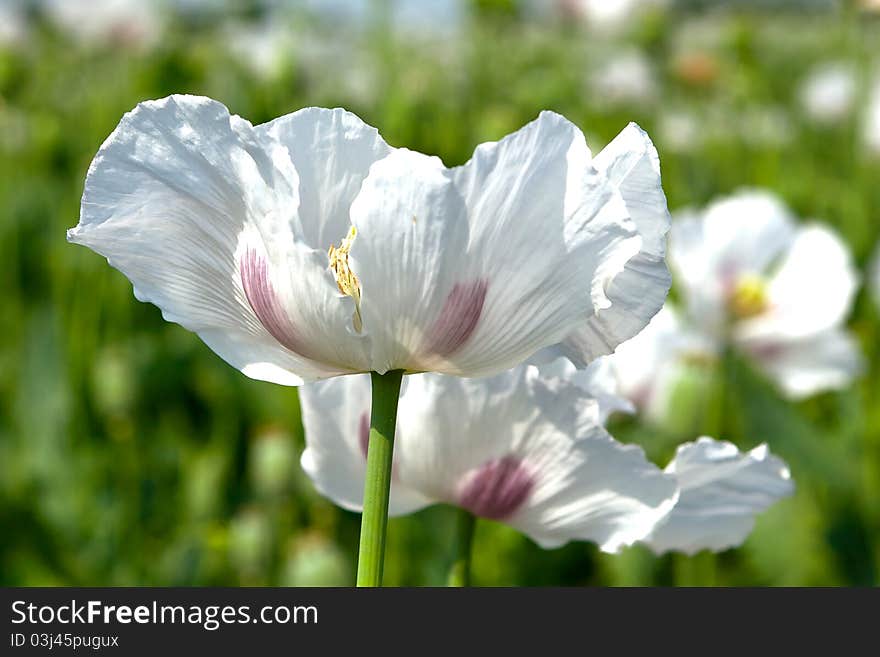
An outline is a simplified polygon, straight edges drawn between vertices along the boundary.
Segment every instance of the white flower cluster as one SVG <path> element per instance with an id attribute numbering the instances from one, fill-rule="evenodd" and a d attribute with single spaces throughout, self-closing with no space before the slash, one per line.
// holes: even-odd
<path id="1" fill-rule="evenodd" d="M 174 96 L 141 104 L 126 116 L 100 149 L 88 172 L 79 222 L 68 238 L 102 254 L 133 282 L 137 298 L 159 305 L 165 318 L 194 331 L 222 358 L 252 378 L 302 387 L 301 398 L 308 445 L 301 462 L 321 492 L 348 509 L 361 508 L 370 420 L 369 372 L 405 371 L 392 476 L 391 513 L 405 513 L 439 502 L 458 506 L 478 516 L 508 523 L 548 548 L 572 540 L 593 540 L 608 552 L 640 541 L 656 551 L 723 549 L 743 542 L 757 513 L 793 490 L 788 468 L 763 445 L 747 452 L 707 437 L 683 445 L 664 470 L 649 462 L 641 448 L 616 442 L 603 428 L 609 412 L 634 408 L 616 393 L 621 388 L 638 407 L 671 386 L 671 361 L 698 352 L 712 357 L 728 340 L 752 356 L 791 394 L 799 396 L 846 383 L 858 367 L 858 354 L 841 327 L 857 284 L 847 253 L 833 233 L 818 225 L 798 227 L 781 203 L 764 193 L 745 193 L 679 219 L 673 228 L 671 258 L 684 298 L 684 311 L 661 310 L 670 286 L 665 240 L 670 224 L 656 150 L 645 133 L 632 124 L 594 157 L 579 129 L 550 111 L 499 142 L 482 144 L 462 167 L 448 168 L 437 158 L 388 145 L 376 131 L 346 111 L 308 108 L 256 127 L 206 97 Z"/>

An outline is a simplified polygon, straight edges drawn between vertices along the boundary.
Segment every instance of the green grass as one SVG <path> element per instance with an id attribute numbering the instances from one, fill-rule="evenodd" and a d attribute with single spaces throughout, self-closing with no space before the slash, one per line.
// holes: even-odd
<path id="1" fill-rule="evenodd" d="M 85 172 L 92 157 L 124 112 L 142 100 L 180 92 L 210 95 L 256 124 L 307 105 L 345 106 L 379 129 L 390 143 L 440 155 L 449 166 L 464 162 L 478 142 L 500 138 L 548 108 L 560 111 L 583 128 L 595 153 L 632 119 L 656 138 L 670 208 L 699 204 L 743 186 L 763 185 L 779 192 L 800 216 L 822 219 L 840 230 L 862 267 L 880 236 L 880 163 L 862 152 L 856 118 L 823 130 L 803 119 L 796 105 L 797 83 L 813 63 L 833 58 L 854 61 L 864 76 L 880 70 L 880 24 L 845 17 L 747 16 L 693 20 L 680 14 L 639 26 L 626 39 L 645 50 L 657 69 L 660 94 L 651 102 L 610 107 L 590 92 L 586 80 L 599 61 L 620 46 L 569 26 L 550 28 L 499 19 L 489 12 L 452 43 L 410 44 L 377 28 L 364 35 L 319 32 L 317 39 L 333 43 L 332 59 L 296 48 L 274 77 L 262 80 L 223 48 L 224 38 L 212 29 L 172 29 L 155 51 L 140 53 L 78 48 L 44 25 L 23 50 L 0 51 L 0 290 L 0 585 L 353 584 L 359 519 L 319 497 L 297 465 L 303 441 L 296 390 L 250 380 L 221 361 L 191 333 L 163 321 L 157 308 L 134 300 L 129 282 L 96 254 L 65 242 L 65 230 L 76 223 Z M 880 581 L 880 314 L 863 291 L 850 321 L 867 355 L 868 371 L 851 389 L 791 405 L 739 361 L 725 367 L 725 436 L 746 448 L 765 441 L 792 466 L 798 492 L 763 515 L 745 546 L 717 555 L 655 557 L 640 547 L 611 557 L 582 542 L 546 552 L 506 526 L 481 521 L 476 534 L 474 582 L 483 585 L 872 585 Z M 434 508 L 389 523 L 386 583 L 442 585 L 451 556 L 453 515 L 448 508 Z M 645 427 L 629 419 L 612 428 L 621 439 L 641 441 L 655 459 L 708 428 L 691 414 L 669 427 Z M 688 40 L 702 43 L 717 65 L 717 78 L 705 84 L 686 83 L 674 65 Z M 677 107 L 697 116 L 702 139 L 689 150 L 665 143 L 663 116 Z M 759 119 L 768 107 L 783 114 L 788 138 L 764 140 Z"/>

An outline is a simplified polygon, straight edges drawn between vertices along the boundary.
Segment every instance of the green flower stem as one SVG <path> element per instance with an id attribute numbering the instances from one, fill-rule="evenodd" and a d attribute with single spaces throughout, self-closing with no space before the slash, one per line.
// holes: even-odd
<path id="1" fill-rule="evenodd" d="M 371 372 L 372 395 L 371 424 L 370 428 L 358 562 L 357 587 L 380 587 L 382 582 L 392 466 L 393 447 L 398 403 L 403 371 L 395 369 L 383 375 Z"/>
<path id="2" fill-rule="evenodd" d="M 454 560 L 450 569 L 447 584 L 451 587 L 465 587 L 470 586 L 470 579 L 472 548 L 476 519 L 473 514 L 463 509 L 457 509 L 456 526 L 456 539 Z"/>

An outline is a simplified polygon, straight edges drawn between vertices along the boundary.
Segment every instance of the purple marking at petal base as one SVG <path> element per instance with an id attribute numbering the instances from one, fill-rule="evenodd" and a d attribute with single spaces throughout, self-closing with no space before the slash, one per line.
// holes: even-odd
<path id="1" fill-rule="evenodd" d="M 505 457 L 487 462 L 474 471 L 470 472 L 459 486 L 458 502 L 460 506 L 478 516 L 495 520 L 501 520 L 513 514 L 525 501 L 533 488 L 534 480 L 519 458 L 510 456 Z"/>
<path id="2" fill-rule="evenodd" d="M 259 320 L 269 333 L 282 345 L 292 351 L 303 354 L 301 342 L 289 317 L 279 302 L 269 279 L 267 260 L 252 249 L 248 248 L 243 254 L 240 260 L 240 273 L 242 285 L 248 302 Z"/>
<path id="3" fill-rule="evenodd" d="M 358 435 L 358 443 L 362 454 L 365 459 L 367 458 L 369 444 L 370 422 L 369 412 L 363 412 L 359 418 Z"/>
<path id="4" fill-rule="evenodd" d="M 482 278 L 468 283 L 456 283 L 446 299 L 439 316 L 427 333 L 426 351 L 441 356 L 449 356 L 462 346 L 472 334 L 476 327 L 482 311 L 489 283 Z"/>

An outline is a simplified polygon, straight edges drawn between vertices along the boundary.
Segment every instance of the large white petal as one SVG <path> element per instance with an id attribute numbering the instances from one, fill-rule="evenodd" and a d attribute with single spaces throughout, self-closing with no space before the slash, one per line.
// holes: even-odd
<path id="1" fill-rule="evenodd" d="M 842 329 L 832 329 L 808 338 L 789 340 L 750 340 L 741 345 L 763 371 L 792 399 L 802 399 L 824 391 L 845 388 L 863 370 L 863 357 L 856 340 Z"/>
<path id="2" fill-rule="evenodd" d="M 752 530 L 755 516 L 777 501 L 793 492 L 793 485 L 788 468 L 783 461 L 769 453 L 767 446 L 762 445 L 746 453 L 741 453 L 733 444 L 702 437 L 695 442 L 682 445 L 665 471 L 676 478 L 681 490 L 678 501 L 665 521 L 660 524 L 645 543 L 656 552 L 677 551 L 693 554 L 703 549 L 719 551 L 741 544 Z"/>
<path id="3" fill-rule="evenodd" d="M 383 373 L 390 369 L 427 370 L 449 368 L 445 364 L 468 338 L 480 317 L 487 281 L 470 275 L 462 264 L 467 249 L 468 227 L 464 204 L 440 159 L 400 148 L 374 164 L 351 208 L 351 219 L 358 232 L 351 250 L 351 267 L 360 281 L 363 330 L 370 342 L 371 356 L 370 369 Z"/>
<path id="4" fill-rule="evenodd" d="M 768 192 L 746 190 L 713 203 L 700 215 L 687 210 L 679 214 L 673 222 L 670 240 L 670 264 L 685 295 L 689 312 L 694 319 L 709 330 L 720 333 L 726 320 L 726 305 L 735 286 L 743 276 L 763 276 L 768 268 L 793 241 L 795 233 L 795 223 L 788 210 L 778 198 Z"/>
<path id="5" fill-rule="evenodd" d="M 573 540 L 595 540 L 603 550 L 614 551 L 645 536 L 670 508 L 677 494 L 676 483 L 647 460 L 639 447 L 618 444 L 601 427 L 594 400 L 575 384 L 562 378 L 542 379 L 533 366 L 523 366 L 489 379 L 462 379 L 429 374 L 410 377 L 399 415 L 398 474 L 402 482 L 436 500 L 464 507 L 480 516 L 504 522 L 519 529 L 547 548 Z"/>
<path id="6" fill-rule="evenodd" d="M 535 121 L 498 142 L 479 145 L 470 161 L 451 173 L 465 202 L 470 226 L 466 262 L 461 272 L 470 280 L 484 281 L 486 290 L 480 318 L 467 341 L 449 358 L 450 367 L 440 370 L 474 376 L 494 373 L 521 362 L 539 349 L 557 343 L 599 311 L 614 304 L 608 293 L 610 284 L 639 249 L 640 240 L 619 191 L 594 167 L 581 130 L 557 114 L 543 112 Z M 600 339 L 613 344 L 617 338 L 601 333 Z"/>
<path id="7" fill-rule="evenodd" d="M 301 465 L 321 493 L 343 508 L 355 511 L 362 509 L 370 419 L 371 394 L 370 375 L 363 374 L 342 377 L 302 386 L 299 391 L 307 447 L 301 456 Z M 400 483 L 396 465 L 393 472 L 389 510 L 390 515 L 410 513 L 432 502 Z"/>
<path id="8" fill-rule="evenodd" d="M 347 370 L 336 361 L 323 362 L 320 345 L 297 351 L 285 347 L 260 319 L 249 301 L 241 265 L 245 238 L 261 235 L 266 243 L 284 242 L 284 256 L 295 261 L 297 272 L 285 272 L 299 279 L 297 300 L 303 305 L 321 307 L 320 299 L 333 294 L 333 278 L 317 264 L 309 250 L 294 239 L 278 240 L 271 237 L 291 237 L 298 205 L 297 176 L 282 146 L 261 143 L 248 122 L 230 114 L 222 104 L 202 97 L 174 96 L 143 103 L 126 115 L 100 149 L 89 169 L 82 201 L 80 223 L 67 234 L 69 239 L 101 253 L 133 282 L 136 298 L 158 305 L 167 319 L 198 333 L 221 357 L 250 376 L 291 385 Z M 271 271 L 268 280 L 256 283 L 272 292 Z M 338 314 L 346 308 L 332 308 Z"/>
<path id="9" fill-rule="evenodd" d="M 611 305 L 600 309 L 562 342 L 562 353 L 582 367 L 597 356 L 611 353 L 618 344 L 631 338 L 641 331 L 663 305 L 671 284 L 671 277 L 665 261 L 666 237 L 670 224 L 666 200 L 661 184 L 659 156 L 648 135 L 635 124 L 630 124 L 594 158 L 593 163 L 619 191 L 642 239 L 640 250 L 609 283 L 606 293 Z"/>
<path id="10" fill-rule="evenodd" d="M 858 285 L 858 278 L 848 248 L 834 231 L 819 225 L 811 225 L 800 229 L 777 271 L 769 282 L 767 293 L 768 309 L 757 317 L 739 323 L 735 332 L 742 339 L 771 339 L 804 338 L 842 324 L 850 310 Z"/>
<path id="11" fill-rule="evenodd" d="M 255 127 L 256 133 L 270 142 L 276 142 L 285 146 L 299 179 L 299 216 L 302 224 L 303 240 L 313 248 L 324 251 L 345 237 L 351 223 L 349 209 L 373 163 L 389 154 L 391 150 L 374 127 L 368 125 L 355 115 L 345 110 L 309 107 Z"/>

